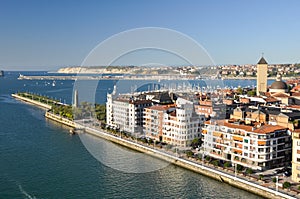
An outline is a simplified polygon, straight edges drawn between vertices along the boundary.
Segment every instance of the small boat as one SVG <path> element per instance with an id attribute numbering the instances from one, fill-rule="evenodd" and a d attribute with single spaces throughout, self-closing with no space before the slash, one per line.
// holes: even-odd
<path id="1" fill-rule="evenodd" d="M 54 80 L 52 83 L 53 88 L 54 87 L 56 86 L 56 82 Z"/>
<path id="2" fill-rule="evenodd" d="M 75 135 L 75 130 L 74 129 L 70 129 L 69 132 L 71 135 Z"/>

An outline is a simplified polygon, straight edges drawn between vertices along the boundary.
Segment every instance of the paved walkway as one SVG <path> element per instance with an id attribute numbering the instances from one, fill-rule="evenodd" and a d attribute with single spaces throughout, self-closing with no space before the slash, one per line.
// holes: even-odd
<path id="1" fill-rule="evenodd" d="M 272 176 L 264 177 L 263 180 L 258 180 L 258 175 L 261 173 L 252 174 L 251 176 L 243 174 L 244 173 L 235 173 L 234 169 L 230 168 L 216 167 L 209 163 L 205 161 L 199 160 L 194 159 L 196 158 L 187 158 L 185 154 L 179 153 L 181 154 L 175 153 L 173 152 L 175 148 L 168 149 L 164 147 L 160 148 L 154 144 L 148 144 L 129 137 L 123 136 L 122 139 L 132 143 L 133 144 L 138 144 L 152 150 L 165 154 L 174 158 L 180 158 L 180 160 L 189 162 L 199 166 L 200 167 L 204 167 L 210 170 L 217 171 L 215 172 L 220 172 L 226 176 L 227 175 L 231 176 L 231 178 L 234 178 L 244 183 L 250 183 L 276 191 L 275 183 L 272 182 Z M 120 134 L 115 134 L 108 131 L 104 130 L 99 127 L 93 126 L 92 123 L 81 123 L 81 125 L 86 126 L 97 131 L 106 133 L 107 134 L 119 137 Z M 288 198 L 289 197 L 294 198 L 300 198 L 300 195 L 297 194 L 297 192 L 288 190 L 289 189 L 284 189 L 278 188 L 278 192 L 281 193 L 286 194 Z M 280 178 L 279 182 L 280 184 L 288 180 Z M 272 171 L 266 171 L 265 175 L 270 173 L 271 172 L 272 174 Z"/>

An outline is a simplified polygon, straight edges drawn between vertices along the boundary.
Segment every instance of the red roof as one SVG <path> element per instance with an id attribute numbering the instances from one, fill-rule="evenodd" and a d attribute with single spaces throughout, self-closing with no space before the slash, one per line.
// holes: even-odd
<path id="1" fill-rule="evenodd" d="M 241 124 L 228 123 L 226 120 L 219 120 L 215 123 L 217 124 L 223 126 L 221 125 L 231 128 L 233 128 L 245 130 L 249 132 L 253 132 L 259 134 L 267 134 L 272 133 L 277 130 L 285 130 L 289 129 L 278 125 L 270 125 L 266 124 L 259 127 L 255 128 L 252 126 Z M 211 124 L 210 121 L 207 121 L 206 124 Z"/>
<path id="2" fill-rule="evenodd" d="M 148 108 L 148 109 L 161 111 L 166 110 L 168 110 L 170 108 L 175 107 L 175 104 L 171 104 L 169 105 L 156 105 L 149 107 Z"/>

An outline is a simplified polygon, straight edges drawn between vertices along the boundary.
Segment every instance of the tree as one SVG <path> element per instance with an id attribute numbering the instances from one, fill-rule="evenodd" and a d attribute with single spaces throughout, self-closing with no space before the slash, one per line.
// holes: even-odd
<path id="1" fill-rule="evenodd" d="M 186 151 L 186 153 L 187 157 L 191 157 L 195 154 L 190 150 Z"/>
<path id="2" fill-rule="evenodd" d="M 243 89 L 240 87 L 238 87 L 236 91 L 236 93 L 240 95 L 243 94 Z"/>
<path id="3" fill-rule="evenodd" d="M 206 158 L 206 161 L 210 161 L 211 159 L 211 157 L 210 156 L 206 156 L 205 160 Z"/>
<path id="4" fill-rule="evenodd" d="M 200 138 L 194 138 L 191 143 L 191 147 L 194 149 L 195 149 L 199 146 L 201 146 L 202 142 Z"/>
<path id="5" fill-rule="evenodd" d="M 283 184 L 283 188 L 287 188 L 291 187 L 291 183 L 287 181 L 286 180 Z"/>
<path id="6" fill-rule="evenodd" d="M 242 171 L 244 168 L 242 165 L 238 164 L 237 165 L 237 169 L 238 171 Z"/>
<path id="7" fill-rule="evenodd" d="M 253 172 L 254 171 L 250 168 L 247 168 L 246 171 L 247 174 L 252 174 Z"/>
<path id="8" fill-rule="evenodd" d="M 231 167 L 231 163 L 227 161 L 227 162 L 224 163 L 224 167 L 226 168 Z"/>
<path id="9" fill-rule="evenodd" d="M 259 180 L 262 180 L 264 176 L 265 175 L 261 174 L 259 176 Z"/>
<path id="10" fill-rule="evenodd" d="M 149 137 L 148 142 L 149 144 L 153 144 L 154 143 L 152 139 L 150 138 Z"/>
<path id="11" fill-rule="evenodd" d="M 106 121 L 106 106 L 105 104 L 99 105 L 101 104 L 95 104 L 95 109 L 96 117 L 99 121 L 104 122 Z"/>
<path id="12" fill-rule="evenodd" d="M 272 180 L 273 183 L 276 183 L 277 182 L 277 178 L 275 177 L 273 177 Z"/>
<path id="13" fill-rule="evenodd" d="M 215 167 L 219 166 L 219 161 L 217 160 L 215 160 L 211 162 Z"/>
<path id="14" fill-rule="evenodd" d="M 249 97 L 254 97 L 256 95 L 256 91 L 254 90 L 250 90 L 252 91 L 248 91 L 247 94 Z"/>

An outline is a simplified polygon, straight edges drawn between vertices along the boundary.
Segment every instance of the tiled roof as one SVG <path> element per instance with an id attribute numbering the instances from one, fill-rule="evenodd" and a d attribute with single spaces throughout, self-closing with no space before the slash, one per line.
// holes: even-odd
<path id="1" fill-rule="evenodd" d="M 241 124 L 228 123 L 226 120 L 219 120 L 215 123 L 221 126 L 225 126 L 230 128 L 241 129 L 249 132 L 253 132 L 259 134 L 268 134 L 273 132 L 277 130 L 283 130 L 287 129 L 287 128 L 277 125 L 270 125 L 266 124 L 261 126 L 257 128 L 252 126 Z M 211 124 L 210 121 L 207 121 L 206 124 Z"/>
<path id="2" fill-rule="evenodd" d="M 148 108 L 148 109 L 161 111 L 166 110 L 167 110 L 172 107 L 175 107 L 175 104 L 170 104 L 172 105 L 156 105 L 149 107 Z"/>

